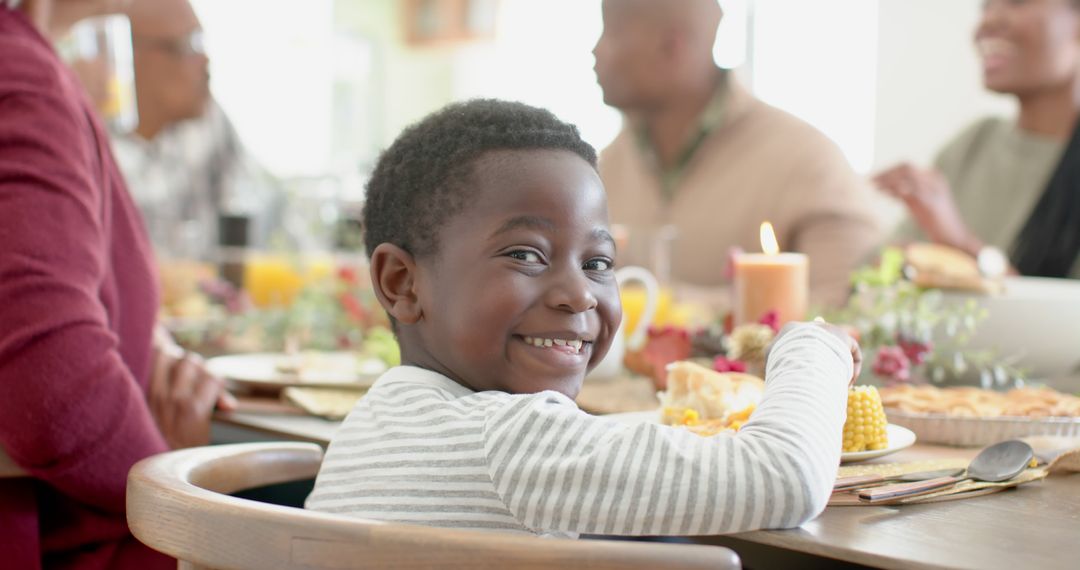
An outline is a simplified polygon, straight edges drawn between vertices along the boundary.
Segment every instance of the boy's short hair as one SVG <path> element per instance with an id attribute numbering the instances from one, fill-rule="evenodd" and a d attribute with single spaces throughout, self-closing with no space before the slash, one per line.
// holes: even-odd
<path id="1" fill-rule="evenodd" d="M 363 211 L 364 243 L 369 257 L 378 244 L 391 242 L 415 256 L 430 255 L 436 251 L 438 233 L 449 218 L 460 211 L 468 197 L 469 182 L 476 160 L 488 151 L 527 149 L 556 149 L 574 152 L 596 169 L 596 151 L 582 139 L 576 126 L 561 121 L 549 111 L 520 103 L 489 99 L 478 99 L 449 105 L 405 129 L 379 159 L 367 186 Z"/>

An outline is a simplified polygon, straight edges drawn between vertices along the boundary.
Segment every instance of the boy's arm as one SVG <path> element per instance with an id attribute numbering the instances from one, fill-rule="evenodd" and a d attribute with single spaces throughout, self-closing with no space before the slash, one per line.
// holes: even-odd
<path id="1" fill-rule="evenodd" d="M 839 461 L 847 386 L 852 370 L 851 352 L 838 338 L 814 326 L 801 325 L 785 335 L 771 351 L 765 396 L 752 418 L 738 434 L 704 438 L 676 428 L 652 424 L 629 426 L 583 414 L 564 397 L 548 393 L 522 400 L 489 418 L 485 437 L 492 479 L 500 497 L 521 522 L 532 529 L 615 535 L 691 535 L 728 533 L 764 528 L 782 528 L 800 525 L 821 513 L 829 497 Z"/>

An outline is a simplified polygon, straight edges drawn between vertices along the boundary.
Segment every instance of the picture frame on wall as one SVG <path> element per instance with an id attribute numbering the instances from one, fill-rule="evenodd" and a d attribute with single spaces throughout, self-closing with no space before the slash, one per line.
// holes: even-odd
<path id="1" fill-rule="evenodd" d="M 476 41 L 493 39 L 495 34 L 497 8 L 498 0 L 405 0 L 402 4 L 404 14 L 405 38 L 407 44 L 415 46 L 435 45 Z"/>

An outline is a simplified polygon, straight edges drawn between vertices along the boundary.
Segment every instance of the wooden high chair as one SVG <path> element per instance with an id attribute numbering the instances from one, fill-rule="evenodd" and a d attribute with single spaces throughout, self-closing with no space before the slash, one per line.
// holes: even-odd
<path id="1" fill-rule="evenodd" d="M 261 443 L 226 445 L 180 450 L 145 459 L 134 466 L 129 475 L 127 494 L 128 521 L 134 535 L 145 544 L 180 560 L 179 569 L 348 569 L 419 568 L 531 569 L 554 568 L 561 570 L 636 569 L 740 569 L 739 557 L 729 549 L 709 546 L 592 540 L 551 540 L 487 532 L 382 523 L 235 498 L 227 494 L 282 482 L 314 479 L 323 455 L 318 445 L 299 443 Z"/>

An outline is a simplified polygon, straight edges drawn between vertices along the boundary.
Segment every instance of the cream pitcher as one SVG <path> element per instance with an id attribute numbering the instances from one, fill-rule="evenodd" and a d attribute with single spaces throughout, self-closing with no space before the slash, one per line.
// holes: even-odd
<path id="1" fill-rule="evenodd" d="M 612 341 L 610 349 L 604 358 L 587 376 L 586 380 L 599 380 L 615 378 L 623 373 L 623 360 L 627 350 L 639 350 L 645 345 L 648 329 L 656 312 L 660 294 L 660 288 L 656 278 L 646 268 L 635 266 L 628 266 L 615 271 L 615 277 L 620 290 L 626 284 L 632 282 L 640 283 L 644 287 L 646 294 L 645 305 L 634 331 L 627 331 L 625 318 L 621 323 Z"/>

